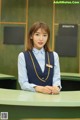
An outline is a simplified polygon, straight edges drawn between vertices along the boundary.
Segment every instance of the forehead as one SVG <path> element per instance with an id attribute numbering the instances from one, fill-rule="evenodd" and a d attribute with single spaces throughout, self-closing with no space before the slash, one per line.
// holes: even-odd
<path id="1" fill-rule="evenodd" d="M 43 33 L 43 34 L 47 34 L 47 31 L 45 29 L 41 28 L 40 27 L 37 31 L 36 29 L 36 32 Z"/>

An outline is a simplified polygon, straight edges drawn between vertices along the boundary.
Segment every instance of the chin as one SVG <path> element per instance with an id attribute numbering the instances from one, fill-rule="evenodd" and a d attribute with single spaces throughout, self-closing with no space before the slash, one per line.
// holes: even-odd
<path id="1" fill-rule="evenodd" d="M 37 47 L 40 49 L 44 47 L 42 46 Z"/>

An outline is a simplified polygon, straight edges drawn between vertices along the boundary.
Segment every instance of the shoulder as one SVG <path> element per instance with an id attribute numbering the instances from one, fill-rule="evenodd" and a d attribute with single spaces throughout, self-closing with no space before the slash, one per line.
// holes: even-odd
<path id="1" fill-rule="evenodd" d="M 18 55 L 18 58 L 20 58 L 24 57 L 24 52 L 20 52 Z"/>
<path id="2" fill-rule="evenodd" d="M 53 56 L 54 57 L 54 61 L 59 60 L 59 56 L 57 52 L 53 51 L 51 51 L 49 52 L 50 56 Z"/>
<path id="3" fill-rule="evenodd" d="M 18 65 L 21 66 L 25 66 L 25 61 L 24 52 L 20 52 L 18 55 Z"/>
<path id="4" fill-rule="evenodd" d="M 54 59 L 55 62 L 59 61 L 59 56 L 57 52 L 53 51 Z"/>
<path id="5" fill-rule="evenodd" d="M 58 53 L 54 51 L 50 51 L 49 53 L 54 55 L 54 57 L 59 57 Z"/>
<path id="6" fill-rule="evenodd" d="M 54 58 L 55 62 L 57 60 L 59 60 L 59 56 L 57 52 L 53 51 L 50 53 L 53 53 Z"/>
<path id="7" fill-rule="evenodd" d="M 25 57 L 23 56 L 29 52 L 27 51 L 22 51 L 24 52 L 20 52 L 18 56 L 19 57 Z"/>
<path id="8" fill-rule="evenodd" d="M 18 56 L 18 61 L 24 61 L 25 59 L 24 52 L 20 52 Z"/>
<path id="9" fill-rule="evenodd" d="M 58 53 L 54 51 L 53 50 L 53 55 L 57 57 L 59 57 Z"/>

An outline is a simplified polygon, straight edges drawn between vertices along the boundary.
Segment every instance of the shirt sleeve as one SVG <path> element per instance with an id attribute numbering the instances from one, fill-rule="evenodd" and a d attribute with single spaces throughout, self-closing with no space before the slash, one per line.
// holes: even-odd
<path id="1" fill-rule="evenodd" d="M 35 92 L 35 88 L 33 88 L 37 85 L 29 83 L 28 80 L 27 72 L 25 60 L 23 52 L 21 52 L 18 56 L 18 81 L 22 90 L 26 90 Z"/>
<path id="2" fill-rule="evenodd" d="M 54 56 L 54 68 L 53 81 L 53 86 L 60 86 L 60 90 L 62 88 L 61 85 L 61 81 L 60 70 L 59 57 L 57 53 L 55 52 L 53 52 Z"/>

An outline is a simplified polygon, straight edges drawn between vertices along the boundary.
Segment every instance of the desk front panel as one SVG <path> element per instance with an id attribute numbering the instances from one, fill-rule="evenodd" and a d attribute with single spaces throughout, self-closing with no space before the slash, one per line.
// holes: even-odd
<path id="1" fill-rule="evenodd" d="M 62 87 L 62 91 L 76 91 L 80 90 L 80 74 L 78 73 L 61 73 L 61 79 Z"/>
<path id="2" fill-rule="evenodd" d="M 12 120 L 13 117 L 13 120 L 18 120 L 28 118 L 80 118 L 80 91 L 76 91 L 62 92 L 60 94 L 56 95 L 51 95 L 39 93 L 26 91 L 20 90 L 14 90 L 4 89 L 0 89 L 0 112 L 8 112 L 9 116 L 9 119 Z"/>
<path id="3" fill-rule="evenodd" d="M 0 74 L 0 88 L 13 89 L 17 89 L 17 81 L 15 77 L 10 75 L 2 74 Z"/>
<path id="4" fill-rule="evenodd" d="M 8 78 L 9 79 L 3 79 L 1 80 L 0 78 L 0 88 L 13 89 L 17 89 L 17 82 L 14 78 L 13 80 Z"/>
<path id="5" fill-rule="evenodd" d="M 0 112 L 6 112 L 4 111 L 8 112 L 9 119 L 12 120 L 13 117 L 13 120 L 19 120 L 25 118 L 80 118 L 80 107 L 52 107 L 54 106 L 50 107 L 52 106 L 49 107 L 45 106 L 47 107 L 41 106 L 18 106 L 4 105 L 0 105 Z"/>

